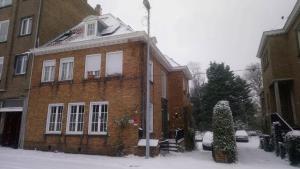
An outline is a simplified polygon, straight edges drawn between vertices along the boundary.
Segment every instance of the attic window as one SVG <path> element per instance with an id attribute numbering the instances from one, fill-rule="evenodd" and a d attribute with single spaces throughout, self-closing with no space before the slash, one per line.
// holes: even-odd
<path id="1" fill-rule="evenodd" d="M 87 23 L 86 26 L 87 31 L 86 32 L 86 36 L 88 37 L 97 35 L 96 34 L 96 29 L 97 31 L 96 26 L 96 22 L 91 22 L 93 23 Z"/>

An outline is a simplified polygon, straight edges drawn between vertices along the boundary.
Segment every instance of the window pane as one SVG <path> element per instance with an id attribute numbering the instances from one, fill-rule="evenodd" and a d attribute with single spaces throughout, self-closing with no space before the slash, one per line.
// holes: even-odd
<path id="1" fill-rule="evenodd" d="M 68 64 L 69 66 L 68 67 L 68 71 L 67 80 L 72 80 L 73 78 L 73 62 L 69 62 Z"/>
<path id="2" fill-rule="evenodd" d="M 95 24 L 94 23 L 92 24 L 88 24 L 87 27 L 87 36 L 90 36 L 95 34 Z"/>
<path id="3" fill-rule="evenodd" d="M 9 21 L 4 21 L 0 22 L 0 42 L 6 41 L 7 39 L 8 30 L 9 26 Z"/>
<path id="4" fill-rule="evenodd" d="M 67 80 L 67 73 L 68 63 L 63 63 L 62 66 L 62 72 L 61 79 L 63 80 Z"/>
<path id="5" fill-rule="evenodd" d="M 2 76 L 3 65 L 4 61 L 4 57 L 0 57 L 0 80 Z"/>
<path id="6" fill-rule="evenodd" d="M 108 53 L 106 59 L 106 75 L 118 75 L 122 74 L 123 66 L 123 52 L 111 52 L 113 53 Z"/>

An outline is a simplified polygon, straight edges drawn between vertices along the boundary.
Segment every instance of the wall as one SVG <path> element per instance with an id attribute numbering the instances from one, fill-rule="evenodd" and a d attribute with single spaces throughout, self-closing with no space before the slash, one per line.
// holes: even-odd
<path id="1" fill-rule="evenodd" d="M 81 152 L 95 154 L 107 154 L 112 155 L 114 147 L 118 140 L 118 128 L 115 121 L 127 113 L 138 112 L 137 116 L 140 122 L 140 113 L 142 112 L 141 101 L 142 96 L 141 89 L 141 72 L 142 68 L 141 59 L 141 44 L 136 43 L 131 44 L 115 45 L 113 46 L 89 49 L 39 56 L 36 57 L 32 80 L 32 89 L 30 93 L 29 107 L 26 131 L 25 143 L 25 147 L 31 149 L 36 148 L 46 150 L 50 144 L 52 148 L 67 152 L 78 152 L 78 148 L 81 147 Z M 56 59 L 56 65 L 59 65 L 59 59 L 65 57 L 73 56 L 75 61 L 74 70 L 74 80 L 71 82 L 57 82 L 53 84 L 40 84 L 42 65 L 44 59 Z M 109 101 L 108 124 L 108 136 L 90 136 L 87 134 L 88 130 L 88 117 L 89 101 Z M 84 129 L 84 134 L 79 136 L 69 136 L 65 134 L 67 114 L 67 104 L 71 102 L 85 102 Z M 62 135 L 45 135 L 45 128 L 47 116 L 47 111 L 49 103 L 64 103 L 63 120 Z M 105 78 L 105 53 L 112 51 L 117 51 L 123 49 L 123 77 Z M 83 81 L 84 73 L 84 65 L 86 55 L 95 53 L 101 53 L 102 57 L 101 64 L 101 79 L 93 81 Z M 138 126 L 130 125 L 123 134 L 123 138 L 127 153 L 133 153 L 138 140 Z M 58 77 L 58 67 L 56 67 L 56 80 Z"/>

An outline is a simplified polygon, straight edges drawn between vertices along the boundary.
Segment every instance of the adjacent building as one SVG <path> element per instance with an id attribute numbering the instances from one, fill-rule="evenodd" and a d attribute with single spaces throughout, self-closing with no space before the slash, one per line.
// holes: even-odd
<path id="1" fill-rule="evenodd" d="M 271 114 L 276 113 L 285 121 L 290 128 L 298 128 L 300 125 L 300 3 L 298 0 L 287 21 L 282 29 L 264 32 L 261 41 L 257 55 L 257 57 L 261 59 L 262 70 L 263 74 L 263 83 L 264 87 L 261 96 L 264 120 L 263 125 L 264 129 L 266 132 L 270 131 L 271 125 Z"/>
<path id="2" fill-rule="evenodd" d="M 45 43 L 54 38 L 67 29 L 71 28 L 87 16 L 93 14 L 97 14 L 97 12 L 88 5 L 86 0 L 0 0 L 0 87 L 0 144 L 4 146 L 22 147 L 24 131 L 19 129 L 24 129 L 27 108 L 28 93 L 30 82 L 32 57 L 28 52 L 29 50 Z"/>
<path id="3" fill-rule="evenodd" d="M 76 153 L 103 154 L 116 155 L 118 151 L 135 154 L 139 139 L 144 137 L 146 102 L 146 68 L 147 34 L 143 31 L 135 31 L 119 19 L 110 14 L 99 16 L 88 16 L 76 26 L 65 32 L 45 45 L 32 51 L 34 56 L 32 78 L 30 89 L 25 141 L 25 148 L 54 151 L 55 150 Z M 189 105 L 188 94 L 189 89 L 188 82 L 191 78 L 191 74 L 186 66 L 181 66 L 168 57 L 163 55 L 156 45 L 155 37 L 150 41 L 151 51 L 151 61 L 148 63 L 151 69 L 150 78 L 150 110 L 151 118 L 150 122 L 151 138 L 157 140 L 172 137 L 176 129 L 184 126 L 184 115 Z"/>

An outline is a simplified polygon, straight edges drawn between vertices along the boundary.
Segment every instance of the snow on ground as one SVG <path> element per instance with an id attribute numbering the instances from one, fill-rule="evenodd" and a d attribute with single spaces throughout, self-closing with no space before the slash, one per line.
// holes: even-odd
<path id="1" fill-rule="evenodd" d="M 211 152 L 202 150 L 201 143 L 198 143 L 199 150 L 183 153 L 171 153 L 166 155 L 153 158 L 147 160 L 142 157 L 131 156 L 123 157 L 114 157 L 90 155 L 69 154 L 23 150 L 18 150 L 0 147 L 0 169 L 95 169 L 95 168 L 112 169 L 183 169 L 187 168 L 192 169 L 206 168 L 211 169 L 267 169 L 288 169 L 296 168 L 289 165 L 288 161 L 282 160 L 271 153 L 264 152 L 263 150 L 258 149 L 259 140 L 255 137 L 250 139 L 250 143 L 238 143 L 238 155 L 239 161 L 234 164 L 227 164 L 215 163 L 212 158 Z"/>

